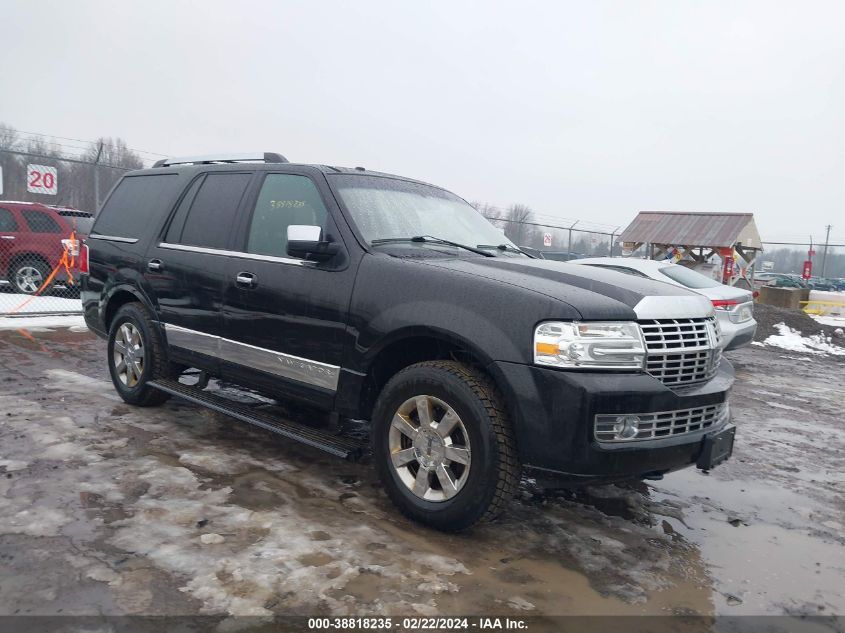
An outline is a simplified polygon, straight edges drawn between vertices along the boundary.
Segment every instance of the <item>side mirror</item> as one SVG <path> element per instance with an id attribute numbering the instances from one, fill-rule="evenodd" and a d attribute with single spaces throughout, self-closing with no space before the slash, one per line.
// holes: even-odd
<path id="1" fill-rule="evenodd" d="M 322 230 L 319 226 L 305 225 L 289 225 L 287 229 L 287 254 L 292 257 L 322 262 L 332 259 L 339 251 L 339 244 L 322 240 Z"/>

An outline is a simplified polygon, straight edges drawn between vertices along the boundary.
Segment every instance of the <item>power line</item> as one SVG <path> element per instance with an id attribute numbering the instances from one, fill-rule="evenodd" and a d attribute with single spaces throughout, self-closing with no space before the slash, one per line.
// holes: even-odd
<path id="1" fill-rule="evenodd" d="M 90 150 L 93 147 L 89 146 L 84 147 L 75 145 L 71 145 L 63 143 L 59 143 L 54 141 L 50 142 L 46 142 L 39 139 L 31 138 L 23 139 L 23 145 L 37 143 L 42 144 L 50 148 L 60 148 L 63 150 L 73 150 L 83 152 Z"/>
<path id="2" fill-rule="evenodd" d="M 26 134 L 38 136 L 45 138 L 59 139 L 84 143 L 94 145 L 96 145 L 97 141 L 91 140 L 85 140 L 76 138 L 53 135 L 49 135 L 41 133 L 21 130 L 14 130 L 20 134 Z M 161 157 L 167 157 L 169 155 L 127 147 L 128 150 L 138 153 Z"/>
<path id="3" fill-rule="evenodd" d="M 579 220 L 579 219 L 540 213 L 534 213 L 534 216 L 543 219 L 559 222 L 564 222 L 573 223 L 578 222 L 579 225 L 586 225 L 603 228 L 610 230 L 618 229 L 617 225 L 598 222 Z"/>
<path id="4" fill-rule="evenodd" d="M 482 216 L 489 220 L 505 222 L 523 225 L 534 226 L 564 230 L 569 231 L 573 231 L 577 233 L 587 233 L 605 235 L 611 236 L 619 234 L 619 226 L 612 230 L 608 231 L 587 229 L 581 228 L 582 224 L 578 224 L 576 229 L 573 225 L 568 226 L 552 225 L 553 224 L 507 219 L 502 217 L 486 216 Z"/>
<path id="5" fill-rule="evenodd" d="M 800 246 L 812 246 L 815 244 L 812 242 L 780 242 L 766 241 L 762 241 L 763 244 L 774 245 Z M 826 245 L 832 248 L 835 247 L 845 247 L 845 244 L 828 244 Z"/>
<path id="6" fill-rule="evenodd" d="M 0 153 L 4 153 L 37 158 L 47 160 L 76 163 L 90 165 L 96 165 L 92 160 L 81 160 L 77 158 L 73 158 L 50 156 L 49 155 L 15 150 L 0 149 Z M 116 169 L 124 171 L 132 171 L 132 168 L 125 167 L 106 163 L 98 163 L 96 166 Z"/>

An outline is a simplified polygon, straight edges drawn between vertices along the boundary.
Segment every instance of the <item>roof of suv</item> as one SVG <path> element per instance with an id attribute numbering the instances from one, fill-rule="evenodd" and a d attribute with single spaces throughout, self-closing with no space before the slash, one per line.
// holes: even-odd
<path id="1" fill-rule="evenodd" d="M 151 168 L 137 171 L 147 173 L 166 169 L 182 171 L 208 169 L 208 168 L 237 170 L 246 168 L 264 170 L 273 170 L 289 166 L 314 168 L 327 175 L 336 174 L 343 174 L 382 177 L 396 179 L 439 188 L 437 185 L 399 175 L 382 172 L 368 170 L 363 167 L 348 167 L 319 164 L 293 163 L 286 160 L 280 154 L 270 153 L 264 153 L 264 161 L 257 157 L 248 159 L 236 155 L 228 157 L 222 155 L 218 157 L 209 156 L 181 159 L 166 159 L 158 162 Z"/>

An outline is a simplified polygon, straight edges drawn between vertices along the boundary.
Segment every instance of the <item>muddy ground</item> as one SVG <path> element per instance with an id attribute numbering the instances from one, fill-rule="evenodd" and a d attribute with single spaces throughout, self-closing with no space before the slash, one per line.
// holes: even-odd
<path id="1" fill-rule="evenodd" d="M 708 475 L 689 469 L 645 485 L 596 487 L 581 493 L 543 493 L 526 484 L 504 519 L 457 536 L 437 533 L 405 520 L 387 501 L 369 466 L 348 464 L 175 399 L 155 409 L 126 406 L 113 392 L 104 363 L 105 343 L 76 328 L 50 331 L 0 331 L 0 614 L 362 614 L 556 615 L 561 614 L 717 614 L 822 615 L 845 614 L 845 428 L 842 421 L 845 383 L 841 362 L 758 347 L 729 353 L 739 376 L 731 402 L 738 431 L 734 458 Z"/>

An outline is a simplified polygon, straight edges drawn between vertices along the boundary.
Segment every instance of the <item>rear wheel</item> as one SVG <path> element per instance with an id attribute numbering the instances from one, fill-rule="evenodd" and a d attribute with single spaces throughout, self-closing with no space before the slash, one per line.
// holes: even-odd
<path id="1" fill-rule="evenodd" d="M 36 257 L 30 256 L 17 261 L 12 268 L 11 280 L 14 287 L 17 292 L 24 294 L 32 295 L 41 290 L 50 274 L 49 266 L 42 260 Z M 47 289 L 45 287 L 42 292 Z"/>
<path id="2" fill-rule="evenodd" d="M 108 365 L 113 384 L 121 398 L 128 403 L 140 406 L 154 406 L 162 403 L 169 398 L 169 394 L 151 387 L 148 383 L 154 379 L 169 377 L 170 372 L 163 345 L 159 335 L 153 325 L 148 312 L 140 303 L 133 302 L 122 306 L 115 316 L 110 327 L 108 342 Z"/>
<path id="3" fill-rule="evenodd" d="M 406 368 L 391 379 L 378 398 L 373 417 L 372 439 L 375 462 L 388 494 L 401 511 L 411 518 L 445 531 L 460 531 L 480 521 L 493 519 L 502 511 L 518 486 L 520 469 L 509 419 L 500 395 L 486 375 L 463 364 L 450 361 L 429 361 Z"/>

